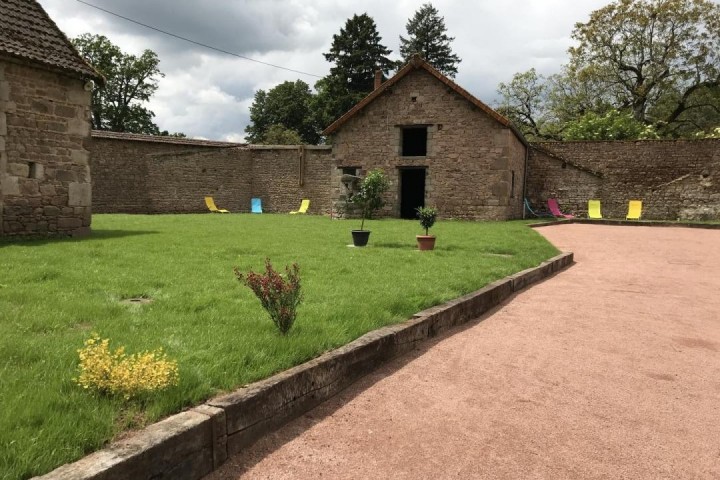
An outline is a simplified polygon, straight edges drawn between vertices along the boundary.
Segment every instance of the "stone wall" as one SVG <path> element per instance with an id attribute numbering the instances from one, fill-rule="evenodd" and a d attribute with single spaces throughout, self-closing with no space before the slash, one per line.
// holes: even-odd
<path id="1" fill-rule="evenodd" d="M 542 205 L 549 197 L 556 197 L 564 210 L 580 215 L 587 215 L 587 201 L 592 198 L 601 200 L 603 216 L 610 218 L 624 218 L 627 212 L 628 200 L 643 200 L 643 219 L 668 219 L 699 220 L 720 219 L 720 139 L 703 140 L 674 140 L 607 142 L 562 142 L 537 144 L 538 149 L 531 149 L 528 173 L 527 195 L 534 206 Z"/>
<path id="2" fill-rule="evenodd" d="M 90 94 L 83 89 L 83 81 L 0 56 L 0 236 L 74 236 L 88 233 L 91 220 L 91 194 L 87 144 L 90 131 L 89 116 Z"/>
<path id="3" fill-rule="evenodd" d="M 340 199 L 343 193 L 339 178 L 343 167 L 359 167 L 365 171 L 382 167 L 392 183 L 384 213 L 388 216 L 400 216 L 400 169 L 410 167 L 426 167 L 425 204 L 437 207 L 442 217 L 477 219 L 502 219 L 517 218 L 522 215 L 522 198 L 525 163 L 525 147 L 509 128 L 505 127 L 423 69 L 416 69 L 408 74 L 359 111 L 338 129 L 332 138 L 334 159 L 336 168 L 333 177 L 333 199 Z M 418 157 L 402 155 L 402 127 L 413 126 L 427 126 L 427 155 Z"/>
<path id="4" fill-rule="evenodd" d="M 92 146 L 93 194 L 93 208 L 96 213 L 200 213 L 208 211 L 204 203 L 204 196 L 212 196 L 219 207 L 238 213 L 249 212 L 251 197 L 261 198 L 264 213 L 282 213 L 297 209 L 302 198 L 309 198 L 311 202 L 309 213 L 325 214 L 330 212 L 330 147 L 296 146 L 254 146 L 197 140 L 159 138 L 137 135 L 110 134 L 103 132 L 93 132 Z"/>

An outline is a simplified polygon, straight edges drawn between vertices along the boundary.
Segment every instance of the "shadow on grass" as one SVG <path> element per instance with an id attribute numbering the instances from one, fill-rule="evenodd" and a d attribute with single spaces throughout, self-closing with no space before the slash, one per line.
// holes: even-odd
<path id="1" fill-rule="evenodd" d="M 92 230 L 89 235 L 81 237 L 59 237 L 55 238 L 49 237 L 42 238 L 27 236 L 29 237 L 11 237 L 0 239 L 0 248 L 13 245 L 30 246 L 63 243 L 90 242 L 143 235 L 156 234 L 161 233 L 157 231 L 131 230 Z"/>

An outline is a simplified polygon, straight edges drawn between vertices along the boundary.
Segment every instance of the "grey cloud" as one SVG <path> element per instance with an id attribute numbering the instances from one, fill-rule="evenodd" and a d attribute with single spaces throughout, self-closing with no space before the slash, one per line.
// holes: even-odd
<path id="1" fill-rule="evenodd" d="M 393 51 L 392 58 L 398 58 L 399 35 L 405 35 L 406 20 L 427 0 L 366 0 L 361 4 L 345 0 L 88 0 L 92 3 L 162 29 L 243 55 L 290 68 L 325 75 L 330 67 L 322 55 L 330 46 L 332 39 L 350 16 L 366 12 L 375 19 L 384 44 Z M 166 74 L 152 103 L 160 128 L 208 138 L 242 137 L 249 114 L 248 109 L 257 88 L 269 89 L 283 81 L 301 79 L 312 86 L 317 79 L 237 59 L 178 40 L 95 10 L 72 0 L 40 0 L 63 30 L 72 36 L 88 31 L 105 35 L 125 50 L 153 49 L 161 59 L 160 69 Z M 445 18 L 449 35 L 456 38 L 452 48 L 463 58 L 456 81 L 486 103 L 494 103 L 498 82 L 511 80 L 513 74 L 534 67 L 546 75 L 557 72 L 565 61 L 574 22 L 586 20 L 590 12 L 609 2 L 605 0 L 472 0 L 433 0 L 433 4 Z"/>

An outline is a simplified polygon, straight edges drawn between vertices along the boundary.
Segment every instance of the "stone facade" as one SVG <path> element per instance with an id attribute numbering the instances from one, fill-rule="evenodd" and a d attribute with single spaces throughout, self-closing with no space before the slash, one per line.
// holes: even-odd
<path id="1" fill-rule="evenodd" d="M 720 219 L 720 139 L 702 140 L 662 140 L 587 142 L 550 142 L 537 144 L 538 149 L 531 149 L 528 170 L 527 196 L 534 206 L 541 206 L 548 198 L 557 197 L 563 210 L 582 216 L 587 215 L 587 200 L 592 199 L 601 200 L 603 216 L 610 218 L 625 218 L 629 200 L 643 200 L 643 219 L 660 219 L 703 220 Z"/>
<path id="2" fill-rule="evenodd" d="M 333 157 L 335 164 L 333 175 L 333 200 L 342 200 L 344 188 L 339 180 L 345 167 L 359 167 L 360 173 L 376 168 L 382 168 L 390 179 L 392 187 L 388 195 L 384 215 L 396 217 L 401 214 L 402 170 L 408 168 L 425 168 L 424 205 L 437 207 L 441 217 L 471 219 L 505 219 L 520 218 L 522 214 L 526 152 L 526 147 L 517 134 L 424 68 L 411 68 L 408 72 L 397 74 L 403 76 L 357 111 L 332 132 Z M 406 128 L 419 127 L 427 129 L 427 150 L 424 156 L 403 156 L 403 133 Z"/>
<path id="3" fill-rule="evenodd" d="M 88 144 L 90 130 L 89 117 L 90 93 L 84 90 L 84 80 L 0 54 L 0 236 L 74 236 L 88 233 L 91 220 L 91 194 Z"/>
<path id="4" fill-rule="evenodd" d="M 212 196 L 219 207 L 238 213 L 249 212 L 251 197 L 261 198 L 264 213 L 285 213 L 297 209 L 303 197 L 311 200 L 309 213 L 322 214 L 330 213 L 330 175 L 331 167 L 329 147 L 299 146 L 247 146 L 240 144 L 186 140 L 177 141 L 170 139 L 138 135 L 108 134 L 104 132 L 93 132 L 92 147 L 93 195 L 93 208 L 96 213 L 200 213 L 208 211 L 204 203 L 204 196 Z"/>

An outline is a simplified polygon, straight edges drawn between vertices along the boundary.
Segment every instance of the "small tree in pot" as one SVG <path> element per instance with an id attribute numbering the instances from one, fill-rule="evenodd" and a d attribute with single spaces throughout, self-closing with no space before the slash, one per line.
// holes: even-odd
<path id="1" fill-rule="evenodd" d="M 436 237 L 429 235 L 429 229 L 435 224 L 437 217 L 437 210 L 432 207 L 418 207 L 416 210 L 421 225 L 425 230 L 425 235 L 416 235 L 419 250 L 433 250 Z"/>
<path id="2" fill-rule="evenodd" d="M 371 219 L 374 213 L 385 205 L 383 196 L 389 187 L 389 182 L 384 172 L 380 169 L 374 169 L 367 174 L 360 184 L 359 191 L 350 198 L 348 202 L 351 206 L 359 210 L 361 217 L 361 225 L 359 230 L 352 230 L 353 242 L 354 246 L 365 246 L 369 240 L 370 231 L 364 229 L 364 223 L 366 219 Z"/>

